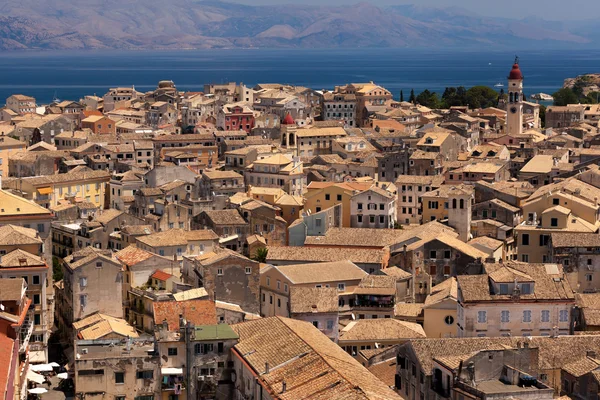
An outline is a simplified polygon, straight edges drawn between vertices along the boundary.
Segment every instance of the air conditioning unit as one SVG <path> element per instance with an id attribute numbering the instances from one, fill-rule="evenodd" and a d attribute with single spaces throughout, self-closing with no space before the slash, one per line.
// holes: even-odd
<path id="1" fill-rule="evenodd" d="M 199 375 L 198 378 L 199 381 L 203 381 L 205 380 L 205 376 L 201 375 Z"/>
<path id="2" fill-rule="evenodd" d="M 82 348 L 81 351 L 82 354 L 88 354 L 88 349 L 86 348 Z"/>

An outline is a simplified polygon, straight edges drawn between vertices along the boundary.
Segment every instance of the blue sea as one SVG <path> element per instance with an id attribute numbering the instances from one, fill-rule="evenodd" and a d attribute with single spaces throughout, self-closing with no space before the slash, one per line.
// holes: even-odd
<path id="1" fill-rule="evenodd" d="M 154 90 L 159 80 L 173 80 L 180 90 L 200 91 L 206 83 L 242 82 L 251 86 L 258 83 L 281 83 L 306 86 L 316 89 L 331 89 L 336 85 L 354 82 L 374 81 L 390 90 L 397 99 L 402 89 L 406 100 L 412 88 L 417 94 L 426 88 L 440 93 L 448 86 L 494 85 L 501 81 L 504 85 L 516 54 L 503 52 L 468 52 L 397 49 L 233 49 L 174 51 L 68 51 L 0 52 L 0 104 L 11 94 L 20 93 L 35 96 L 40 104 L 49 103 L 55 96 L 63 100 L 77 100 L 87 94 L 103 95 L 110 87 L 135 85 L 138 91 Z M 525 77 L 525 94 L 543 92 L 551 94 L 562 86 L 564 79 L 585 73 L 600 72 L 600 50 L 594 51 L 532 51 L 519 53 L 521 68 Z"/>

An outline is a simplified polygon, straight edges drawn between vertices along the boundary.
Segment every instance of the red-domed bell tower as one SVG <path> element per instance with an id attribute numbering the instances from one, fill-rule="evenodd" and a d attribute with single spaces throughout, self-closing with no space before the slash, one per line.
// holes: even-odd
<path id="1" fill-rule="evenodd" d="M 519 66 L 519 62 L 518 57 L 515 57 L 515 61 L 509 74 L 508 79 L 508 91 L 507 114 L 506 124 L 507 128 L 506 131 L 510 134 L 521 134 L 523 130 L 523 76 Z"/>

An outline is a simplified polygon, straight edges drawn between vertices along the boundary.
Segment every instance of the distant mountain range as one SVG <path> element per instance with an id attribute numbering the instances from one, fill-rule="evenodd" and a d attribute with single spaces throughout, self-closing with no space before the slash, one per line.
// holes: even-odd
<path id="1" fill-rule="evenodd" d="M 376 7 L 368 3 L 334 7 L 293 5 L 251 6 L 215 1 L 173 0 L 21 0 L 4 2 L 0 6 L 0 50 L 35 49 L 154 49 L 282 47 L 378 47 L 496 49 L 536 49 L 590 47 L 600 38 L 600 28 L 596 21 L 569 23 L 550 22 L 534 18 L 515 20 L 480 16 L 458 8 L 434 9 L 415 6 Z"/>

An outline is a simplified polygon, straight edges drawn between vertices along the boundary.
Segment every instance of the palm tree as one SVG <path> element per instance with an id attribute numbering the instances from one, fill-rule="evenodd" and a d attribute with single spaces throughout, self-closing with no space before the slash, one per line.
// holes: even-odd
<path id="1" fill-rule="evenodd" d="M 252 257 L 252 259 L 258 262 L 262 263 L 266 263 L 268 253 L 268 249 L 263 247 L 256 249 L 256 251 L 254 257 Z"/>

